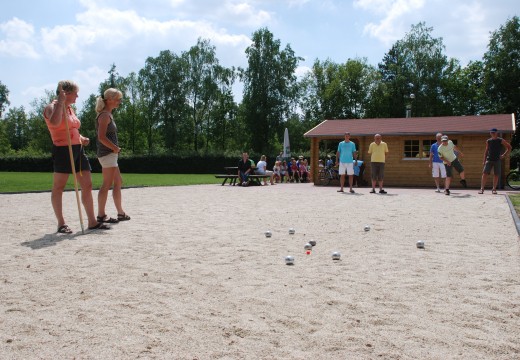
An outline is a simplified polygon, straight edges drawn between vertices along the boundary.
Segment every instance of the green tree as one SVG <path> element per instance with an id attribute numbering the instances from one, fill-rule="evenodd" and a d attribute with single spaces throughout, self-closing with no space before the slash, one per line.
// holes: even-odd
<path id="1" fill-rule="evenodd" d="M 9 91 L 6 85 L 4 85 L 0 80 L 0 118 L 1 118 L 6 106 L 10 105 L 9 98 Z"/>
<path id="2" fill-rule="evenodd" d="M 55 97 L 55 92 L 49 90 L 45 90 L 45 95 L 39 98 L 34 99 L 30 104 L 31 108 L 28 114 L 28 122 L 30 130 L 30 137 L 28 147 L 34 153 L 50 153 L 52 148 L 52 140 L 45 121 L 43 114 L 45 108 Z"/>
<path id="3" fill-rule="evenodd" d="M 285 49 L 281 50 L 280 40 L 275 40 L 272 33 L 268 29 L 264 28 L 255 32 L 252 37 L 252 43 L 246 50 L 248 65 L 247 69 L 241 69 L 241 76 L 244 86 L 243 97 L 244 119 L 250 139 L 250 143 L 255 150 L 264 153 L 268 153 L 274 149 L 279 140 L 283 135 L 283 120 L 288 117 L 297 99 L 297 83 L 295 75 L 295 71 L 301 58 L 296 56 L 290 46 L 286 45 Z"/>
<path id="4" fill-rule="evenodd" d="M 366 59 L 350 59 L 344 64 L 336 64 L 329 60 L 322 63 L 316 60 L 311 71 L 306 74 L 300 83 L 300 105 L 305 119 L 312 119 L 315 124 L 325 119 L 363 118 L 366 114 L 378 76 L 376 69 L 368 64 Z"/>
<path id="5" fill-rule="evenodd" d="M 10 143 L 12 149 L 16 151 L 26 149 L 29 143 L 30 137 L 30 129 L 27 117 L 23 106 L 19 107 L 10 109 L 5 116 L 5 129 L 7 134 L 7 138 Z"/>
<path id="6" fill-rule="evenodd" d="M 445 102 L 446 97 L 442 92 L 446 80 L 450 75 L 450 64 L 444 52 L 445 47 L 441 38 L 432 38 L 433 28 L 426 27 L 425 23 L 420 23 L 412 26 L 411 31 L 405 35 L 404 39 L 397 41 L 379 64 L 379 70 L 381 74 L 381 80 L 384 85 L 379 91 L 382 89 L 385 99 L 383 103 L 385 108 L 384 112 L 387 117 L 403 117 L 407 105 L 412 105 L 412 116 L 439 116 L 451 114 L 451 106 Z"/>
<path id="7" fill-rule="evenodd" d="M 489 106 L 487 111 L 491 113 L 515 113 L 518 125 L 520 110 L 520 20 L 518 16 L 514 16 L 498 29 L 492 33 L 487 51 L 484 55 L 484 84 L 485 93 L 489 100 Z M 520 144 L 520 137 L 516 134 L 514 140 L 515 145 Z"/>

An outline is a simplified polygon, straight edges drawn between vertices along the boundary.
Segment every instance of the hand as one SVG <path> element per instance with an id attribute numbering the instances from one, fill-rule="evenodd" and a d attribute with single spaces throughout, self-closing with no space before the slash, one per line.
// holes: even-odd
<path id="1" fill-rule="evenodd" d="M 80 135 L 80 143 L 85 146 L 88 146 L 90 141 L 90 139 L 86 137 Z"/>

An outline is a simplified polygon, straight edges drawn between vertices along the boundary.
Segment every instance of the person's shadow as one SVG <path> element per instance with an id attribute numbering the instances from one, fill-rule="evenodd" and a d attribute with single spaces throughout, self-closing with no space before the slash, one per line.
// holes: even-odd
<path id="1" fill-rule="evenodd" d="M 55 246 L 62 241 L 67 240 L 74 240 L 77 236 L 83 234 L 80 232 L 70 234 L 60 234 L 58 233 L 46 234 L 42 237 L 37 239 L 24 242 L 21 243 L 22 246 L 30 247 L 31 249 L 36 250 L 45 248 Z"/>

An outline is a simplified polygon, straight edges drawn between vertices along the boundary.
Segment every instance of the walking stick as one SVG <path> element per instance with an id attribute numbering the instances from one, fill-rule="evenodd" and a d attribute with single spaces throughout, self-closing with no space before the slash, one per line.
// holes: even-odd
<path id="1" fill-rule="evenodd" d="M 70 134 L 68 120 L 66 110 L 66 106 L 64 102 L 62 107 L 63 114 L 62 118 L 64 118 L 66 126 L 67 137 L 68 143 L 68 147 L 70 160 L 74 183 L 74 185 L 78 210 L 82 233 L 83 234 L 85 233 L 84 230 L 83 220 L 81 207 L 78 186 L 76 176 L 75 164 L 74 163 L 73 153 L 71 141 L 71 136 Z M 61 84 L 59 87 L 60 94 L 62 90 Z"/>

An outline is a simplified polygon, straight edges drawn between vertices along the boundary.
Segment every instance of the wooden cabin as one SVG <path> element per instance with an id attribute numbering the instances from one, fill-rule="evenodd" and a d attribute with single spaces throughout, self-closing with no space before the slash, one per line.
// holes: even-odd
<path id="1" fill-rule="evenodd" d="M 326 120 L 303 135 L 311 140 L 311 179 L 317 185 L 319 184 L 318 165 L 320 150 L 335 154 L 339 142 L 344 140 L 344 132 L 350 132 L 352 141 L 356 143 L 359 159 L 365 161 L 366 167 L 364 174 L 364 179 L 370 182 L 370 157 L 368 150 L 370 143 L 374 141 L 374 136 L 377 132 L 382 135 L 383 141 L 387 143 L 389 150 L 386 160 L 384 186 L 409 187 L 432 187 L 434 183 L 429 165 L 429 148 L 435 141 L 435 135 L 440 132 L 446 135 L 454 142 L 464 155 L 460 160 L 464 167 L 468 186 L 474 188 L 480 188 L 486 139 L 490 138 L 489 132 L 490 128 L 497 128 L 499 136 L 510 142 L 516 128 L 516 124 L 514 114 L 501 114 L 496 115 L 402 118 L 353 119 L 339 120 Z M 502 163 L 501 185 L 505 183 L 505 177 L 510 169 L 509 153 Z M 460 186 L 458 173 L 454 170 L 454 179 L 452 183 L 452 188 Z M 491 186 L 493 176 L 489 176 L 487 186 Z"/>

